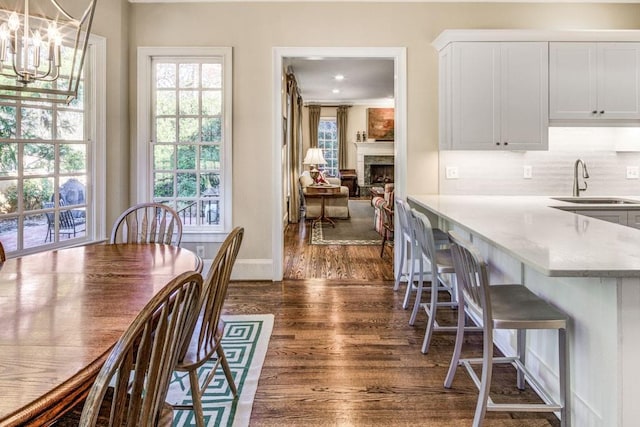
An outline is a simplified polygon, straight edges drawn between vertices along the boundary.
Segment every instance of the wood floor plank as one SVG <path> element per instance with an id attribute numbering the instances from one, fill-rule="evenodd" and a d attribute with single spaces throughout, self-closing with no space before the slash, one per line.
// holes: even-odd
<path id="1" fill-rule="evenodd" d="M 451 333 L 435 333 L 427 356 L 420 352 L 425 326 L 425 315 L 421 312 L 414 327 L 408 325 L 410 310 L 403 310 L 404 284 L 399 292 L 393 292 L 392 249 L 386 247 L 384 259 L 379 257 L 380 246 L 325 246 L 308 244 L 307 228 L 303 224 L 288 227 L 285 233 L 285 279 L 281 282 L 234 282 L 230 285 L 225 307 L 226 313 L 234 314 L 271 313 L 275 315 L 274 329 L 255 398 L 250 426 L 421 426 L 454 427 L 471 425 L 478 392 L 465 371 L 459 368 L 452 389 L 446 390 L 443 385 L 455 338 Z M 484 426 L 509 427 L 538 427 L 559 426 L 559 421 L 551 414 L 490 412 Z M 496 401 L 539 401 L 530 388 L 522 392 L 515 387 L 515 370 L 508 368 L 494 369 L 492 396 Z M 481 356 L 481 333 L 471 333 L 466 336 L 463 355 Z M 443 309 L 438 316 L 442 323 L 455 321 L 455 312 Z"/>

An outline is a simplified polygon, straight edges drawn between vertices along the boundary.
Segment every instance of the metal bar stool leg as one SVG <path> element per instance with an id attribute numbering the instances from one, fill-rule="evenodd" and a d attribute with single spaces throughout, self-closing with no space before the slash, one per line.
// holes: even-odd
<path id="1" fill-rule="evenodd" d="M 410 318 L 409 323 L 410 327 L 414 325 L 420 306 L 420 302 L 422 297 L 423 285 L 424 281 L 423 264 L 422 260 L 420 260 L 420 268 L 418 274 L 419 276 L 414 303 L 414 306 Z M 408 287 L 408 294 L 410 291 Z"/>
<path id="2" fill-rule="evenodd" d="M 393 290 L 396 291 L 399 289 L 401 279 L 403 275 L 403 269 L 405 265 L 406 261 L 407 251 L 407 246 L 408 242 L 404 233 L 402 233 L 401 238 L 402 242 L 400 250 L 400 258 L 398 268 L 394 285 Z M 409 276 L 407 279 L 408 286 L 412 283 Z"/>
<path id="3" fill-rule="evenodd" d="M 435 326 L 438 303 L 439 280 L 438 276 L 432 279 L 431 284 L 430 304 L 426 327 L 425 334 L 421 351 L 424 354 L 426 354 L 428 350 L 433 331 Z"/>
<path id="4" fill-rule="evenodd" d="M 479 395 L 473 422 L 473 427 L 480 427 L 486 414 L 492 376 L 493 362 L 493 330 L 490 326 L 485 328 L 483 340 L 483 355 L 481 381 L 479 387 Z"/>
<path id="5" fill-rule="evenodd" d="M 526 352 L 526 329 L 518 329 L 517 332 L 517 351 L 518 357 L 523 366 L 525 366 Z M 524 373 L 521 369 L 517 368 L 517 385 L 518 389 L 523 390 L 525 389 L 525 378 Z"/>
<path id="6" fill-rule="evenodd" d="M 570 420 L 571 413 L 570 408 L 570 398 L 567 394 L 567 388 L 569 384 L 569 371 L 567 368 L 567 350 L 566 329 L 558 329 L 559 355 L 559 383 L 560 403 L 562 406 L 561 413 L 561 427 L 566 427 L 571 425 Z"/>

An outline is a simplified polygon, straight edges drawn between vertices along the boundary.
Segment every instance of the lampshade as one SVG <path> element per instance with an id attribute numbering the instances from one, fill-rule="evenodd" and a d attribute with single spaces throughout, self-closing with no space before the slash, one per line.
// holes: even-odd
<path id="1" fill-rule="evenodd" d="M 303 161 L 303 164 L 310 165 L 318 165 L 327 163 L 323 156 L 322 149 L 318 148 L 309 148 Z"/>

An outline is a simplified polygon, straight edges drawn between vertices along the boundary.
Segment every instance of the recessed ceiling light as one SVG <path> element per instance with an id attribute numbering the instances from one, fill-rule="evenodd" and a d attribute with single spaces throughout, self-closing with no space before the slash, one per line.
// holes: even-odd
<path id="1" fill-rule="evenodd" d="M 334 78 L 336 81 L 341 81 L 345 79 L 345 76 L 340 74 L 337 75 L 335 75 Z"/>
<path id="2" fill-rule="evenodd" d="M 333 89 L 332 91 L 335 95 L 336 94 L 340 93 L 340 90 L 336 88 L 337 89 Z"/>

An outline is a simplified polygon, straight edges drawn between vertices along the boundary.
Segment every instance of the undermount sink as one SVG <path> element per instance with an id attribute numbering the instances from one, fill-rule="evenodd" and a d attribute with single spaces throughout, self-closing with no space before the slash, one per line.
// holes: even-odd
<path id="1" fill-rule="evenodd" d="M 583 204 L 640 204 L 640 201 L 636 201 L 632 200 L 619 198 L 599 197 L 555 197 L 554 200 L 572 203 Z"/>

